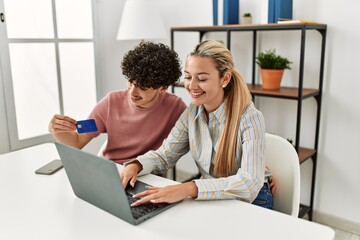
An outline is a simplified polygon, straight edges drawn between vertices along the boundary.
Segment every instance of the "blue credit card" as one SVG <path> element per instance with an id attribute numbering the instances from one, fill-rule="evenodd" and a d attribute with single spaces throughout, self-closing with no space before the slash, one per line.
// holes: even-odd
<path id="1" fill-rule="evenodd" d="M 79 134 L 91 132 L 96 132 L 98 130 L 94 119 L 87 119 L 89 120 L 85 120 L 77 121 L 76 126 L 77 131 Z"/>

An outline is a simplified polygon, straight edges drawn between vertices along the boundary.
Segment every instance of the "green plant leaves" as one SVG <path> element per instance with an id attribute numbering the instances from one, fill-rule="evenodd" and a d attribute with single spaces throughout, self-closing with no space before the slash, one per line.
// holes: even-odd
<path id="1" fill-rule="evenodd" d="M 259 53 L 256 59 L 256 63 L 263 69 L 291 69 L 290 64 L 293 62 L 291 62 L 286 58 L 276 54 L 275 49 L 271 49 L 264 52 Z"/>

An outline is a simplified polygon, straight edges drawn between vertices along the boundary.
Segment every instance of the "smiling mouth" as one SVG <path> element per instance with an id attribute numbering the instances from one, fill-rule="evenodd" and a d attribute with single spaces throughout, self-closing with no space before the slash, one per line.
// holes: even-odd
<path id="1" fill-rule="evenodd" d="M 205 92 L 198 93 L 192 92 L 190 93 L 192 97 L 193 98 L 197 98 L 201 97 L 204 93 Z"/>
<path id="2" fill-rule="evenodd" d="M 136 101 L 141 100 L 141 97 L 131 97 L 132 102 L 133 101 Z"/>

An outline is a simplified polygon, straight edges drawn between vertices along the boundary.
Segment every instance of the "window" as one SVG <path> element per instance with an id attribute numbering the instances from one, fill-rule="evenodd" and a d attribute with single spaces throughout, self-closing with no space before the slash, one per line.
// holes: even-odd
<path id="1" fill-rule="evenodd" d="M 27 146 L 49 141 L 52 139 L 48 132 L 48 124 L 52 116 L 56 113 L 68 115 L 79 120 L 86 118 L 97 101 L 96 94 L 96 82 L 95 45 L 93 18 L 93 0 L 0 0 L 0 9 L 4 14 L 4 22 L 0 22 L 0 62 L 3 76 L 6 110 L 11 150 L 22 148 Z"/>

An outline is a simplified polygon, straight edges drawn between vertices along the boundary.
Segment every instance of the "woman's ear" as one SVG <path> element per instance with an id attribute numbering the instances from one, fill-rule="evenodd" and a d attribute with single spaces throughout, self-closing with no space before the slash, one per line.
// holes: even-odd
<path id="1" fill-rule="evenodd" d="M 231 79 L 231 74 L 230 72 L 226 72 L 221 81 L 222 87 L 225 88 L 229 83 Z"/>

